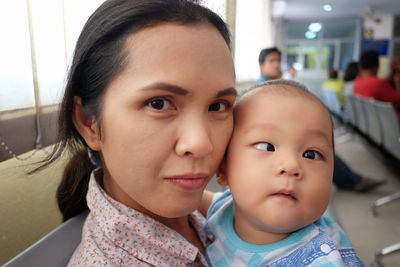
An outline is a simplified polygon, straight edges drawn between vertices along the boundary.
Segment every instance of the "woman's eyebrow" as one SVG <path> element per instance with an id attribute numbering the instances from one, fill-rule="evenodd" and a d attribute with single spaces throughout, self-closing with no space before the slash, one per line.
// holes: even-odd
<path id="1" fill-rule="evenodd" d="M 229 96 L 231 95 L 236 96 L 237 94 L 237 90 L 234 88 L 229 88 L 222 90 L 217 93 L 217 97 Z"/>
<path id="2" fill-rule="evenodd" d="M 179 86 L 163 82 L 156 82 L 141 88 L 140 90 L 146 90 L 144 91 L 151 90 L 163 90 L 168 91 L 175 94 L 185 96 L 183 95 L 188 95 L 189 91 Z M 222 90 L 217 93 L 216 97 L 220 97 L 232 95 L 236 96 L 238 91 L 234 88 L 228 88 Z"/>
<path id="3" fill-rule="evenodd" d="M 167 83 L 160 82 L 156 82 L 156 83 L 151 84 L 144 87 L 139 90 L 163 90 L 168 91 L 175 94 L 184 96 L 185 94 L 186 96 L 189 92 L 185 89 L 179 86 Z"/>

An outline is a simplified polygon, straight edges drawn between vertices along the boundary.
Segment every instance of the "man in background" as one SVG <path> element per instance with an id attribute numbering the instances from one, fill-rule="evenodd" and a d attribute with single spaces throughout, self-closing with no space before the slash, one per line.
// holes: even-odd
<path id="1" fill-rule="evenodd" d="M 354 82 L 354 95 L 369 98 L 373 98 L 380 101 L 392 103 L 397 112 L 399 120 L 400 118 L 400 94 L 395 89 L 391 87 L 389 83 L 385 80 L 377 78 L 377 76 L 379 65 L 379 54 L 374 50 L 369 50 L 364 52 L 363 52 L 360 58 L 359 65 L 360 71 L 358 76 Z"/>
<path id="2" fill-rule="evenodd" d="M 259 79 L 258 79 L 256 83 L 261 83 L 268 80 L 274 79 L 278 79 L 282 76 L 280 64 L 281 62 L 281 52 L 278 48 L 274 47 L 270 47 L 272 48 L 266 48 L 261 50 L 260 52 L 258 62 L 259 60 L 259 64 L 261 75 Z"/>

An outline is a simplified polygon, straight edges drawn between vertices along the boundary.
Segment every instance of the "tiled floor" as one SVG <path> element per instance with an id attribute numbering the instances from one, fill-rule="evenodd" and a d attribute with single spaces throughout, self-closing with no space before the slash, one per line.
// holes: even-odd
<path id="1" fill-rule="evenodd" d="M 379 249 L 400 242 L 400 200 L 392 202 L 378 208 L 378 214 L 375 218 L 371 212 L 370 206 L 372 202 L 381 197 L 395 192 L 400 191 L 400 166 L 396 163 L 385 160 L 381 153 L 363 139 L 357 135 L 353 134 L 349 140 L 336 144 L 336 152 L 350 165 L 352 169 L 363 175 L 386 180 L 386 184 L 372 192 L 362 194 L 353 192 L 337 190 L 333 195 L 333 202 L 344 229 L 348 235 L 360 257 L 367 267 L 373 263 L 375 252 Z M 382 262 L 387 266 L 400 266 L 400 253 L 384 257 Z"/>

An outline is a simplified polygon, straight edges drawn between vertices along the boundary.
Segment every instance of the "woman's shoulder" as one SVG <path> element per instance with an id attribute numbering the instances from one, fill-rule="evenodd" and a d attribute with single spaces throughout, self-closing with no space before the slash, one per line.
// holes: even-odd
<path id="1" fill-rule="evenodd" d="M 93 214 L 89 214 L 84 226 L 83 229 L 81 242 L 73 254 L 69 262 L 68 266 L 120 266 L 124 265 L 129 266 L 151 266 L 148 264 L 143 262 L 128 253 L 109 239 L 102 233 L 93 228 L 93 224 L 96 219 Z"/>

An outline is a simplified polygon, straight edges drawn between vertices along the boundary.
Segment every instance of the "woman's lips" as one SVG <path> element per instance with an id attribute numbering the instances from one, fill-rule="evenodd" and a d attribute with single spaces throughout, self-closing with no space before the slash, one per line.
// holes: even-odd
<path id="1" fill-rule="evenodd" d="M 171 183 L 181 188 L 188 190 L 196 190 L 204 187 L 208 179 L 208 175 L 206 174 L 200 173 L 202 174 L 188 174 L 172 176 L 164 178 L 166 181 Z"/>

